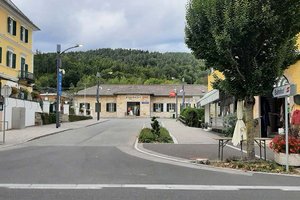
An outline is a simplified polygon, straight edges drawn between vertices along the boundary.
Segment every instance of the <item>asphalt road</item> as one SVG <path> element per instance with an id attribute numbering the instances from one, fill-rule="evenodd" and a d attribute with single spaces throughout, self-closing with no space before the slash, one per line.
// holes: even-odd
<path id="1" fill-rule="evenodd" d="M 244 173 L 229 173 L 222 171 L 213 171 L 195 167 L 182 166 L 173 162 L 162 161 L 137 152 L 132 148 L 139 131 L 150 119 L 113 119 L 106 122 L 85 128 L 65 132 L 36 140 L 14 148 L 0 151 L 0 199 L 62 199 L 66 200 L 71 199 L 200 199 L 273 199 L 299 199 L 300 191 L 300 178 L 284 176 Z"/>

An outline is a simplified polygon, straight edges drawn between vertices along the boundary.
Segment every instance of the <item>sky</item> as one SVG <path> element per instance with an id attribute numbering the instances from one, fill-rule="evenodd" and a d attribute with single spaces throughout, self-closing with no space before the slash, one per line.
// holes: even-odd
<path id="1" fill-rule="evenodd" d="M 185 12 L 186 5 L 188 0 L 75 0 L 12 0 L 23 13 L 35 24 L 42 30 L 34 33 L 33 40 L 34 38 L 33 51 L 38 50 L 42 52 L 56 52 L 56 44 L 61 44 L 63 49 L 79 44 L 83 44 L 80 50 L 86 50 L 104 48 L 115 48 L 138 49 L 162 52 L 190 52 L 186 46 L 184 40 Z"/>

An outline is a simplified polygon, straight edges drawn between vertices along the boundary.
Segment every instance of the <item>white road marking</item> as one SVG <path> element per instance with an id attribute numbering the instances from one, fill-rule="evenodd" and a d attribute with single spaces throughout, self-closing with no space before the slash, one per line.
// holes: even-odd
<path id="1" fill-rule="evenodd" d="M 227 144 L 226 145 L 227 147 L 240 151 L 242 150 L 241 149 L 231 145 Z M 256 159 L 257 158 L 260 158 L 260 156 L 255 154 Z M 243 150 L 242 151 L 243 153 L 247 154 L 247 151 Z M 262 159 L 264 159 L 264 156 L 262 156 Z"/>
<path id="2" fill-rule="evenodd" d="M 30 189 L 41 190 L 39 189 L 48 190 L 98 190 L 106 188 L 135 188 L 139 189 L 158 190 L 182 190 L 203 191 L 227 191 L 250 190 L 270 190 L 293 191 L 300 191 L 300 186 L 250 186 L 228 185 L 189 185 L 155 184 L 0 184 L 0 188 L 13 189 Z"/>

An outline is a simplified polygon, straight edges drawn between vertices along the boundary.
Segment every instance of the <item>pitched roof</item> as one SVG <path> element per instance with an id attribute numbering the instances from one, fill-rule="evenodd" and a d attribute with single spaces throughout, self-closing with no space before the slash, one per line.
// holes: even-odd
<path id="1" fill-rule="evenodd" d="M 182 92 L 179 91 L 182 90 L 182 85 L 176 84 L 178 85 L 112 85 L 102 84 L 101 83 L 99 92 L 101 97 L 102 96 L 124 95 L 126 94 L 129 95 L 143 95 L 165 96 L 169 96 L 169 92 L 176 90 L 179 96 L 182 96 Z M 202 96 L 206 93 L 207 89 L 207 86 L 203 85 L 189 85 L 185 84 L 184 87 L 185 95 L 188 96 Z M 77 95 L 82 95 L 95 96 L 96 94 L 97 86 L 92 86 L 94 87 L 87 88 L 82 90 L 77 93 Z"/>
<path id="2" fill-rule="evenodd" d="M 34 30 L 40 30 L 25 14 L 10 0 L 0 0 L 4 3 L 14 11 L 18 14 L 31 25 Z"/>

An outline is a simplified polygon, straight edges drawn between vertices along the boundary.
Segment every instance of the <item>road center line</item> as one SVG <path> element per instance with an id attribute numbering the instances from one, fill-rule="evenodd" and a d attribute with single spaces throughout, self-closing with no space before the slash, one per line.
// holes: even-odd
<path id="1" fill-rule="evenodd" d="M 106 188 L 134 188 L 138 189 L 159 190 L 183 190 L 204 191 L 226 191 L 249 190 L 270 190 L 293 191 L 300 191 L 300 186 L 249 186 L 227 185 L 183 185 L 161 184 L 0 184 L 0 188 L 13 189 L 25 189 L 38 190 L 42 189 L 43 190 L 98 190 Z"/>

